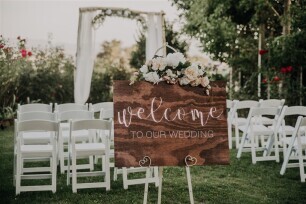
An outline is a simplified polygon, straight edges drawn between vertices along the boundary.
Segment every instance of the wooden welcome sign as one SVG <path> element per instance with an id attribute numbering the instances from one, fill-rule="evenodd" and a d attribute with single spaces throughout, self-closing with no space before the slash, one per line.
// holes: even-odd
<path id="1" fill-rule="evenodd" d="M 181 86 L 177 84 L 171 85 L 161 81 L 157 86 L 145 81 L 129 85 L 129 81 L 114 81 L 114 92 L 115 164 L 116 167 L 162 166 L 178 166 L 195 165 L 218 164 L 229 164 L 229 156 L 226 114 L 226 101 L 225 82 L 211 82 L 210 96 L 205 95 L 204 89 L 201 87 Z"/>

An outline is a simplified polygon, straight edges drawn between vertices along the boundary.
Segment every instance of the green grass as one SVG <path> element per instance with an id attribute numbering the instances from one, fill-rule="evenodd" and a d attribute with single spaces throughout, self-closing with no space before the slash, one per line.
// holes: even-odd
<path id="1" fill-rule="evenodd" d="M 196 203 L 247 203 L 306 203 L 306 184 L 300 182 L 299 172 L 299 168 L 287 169 L 286 173 L 283 177 L 279 173 L 281 167 L 281 163 L 269 162 L 259 162 L 255 165 L 251 165 L 251 160 L 250 153 L 244 153 L 240 160 L 236 160 L 236 150 L 231 150 L 231 164 L 227 166 L 213 166 L 191 167 L 191 172 L 194 197 Z M 122 178 L 120 174 L 117 181 L 111 183 L 111 191 L 107 192 L 103 189 L 93 189 L 79 190 L 77 194 L 73 194 L 70 186 L 66 186 L 66 176 L 59 173 L 57 183 L 57 191 L 54 195 L 52 192 L 22 192 L 19 196 L 15 196 L 15 189 L 12 184 L 13 154 L 13 130 L 12 129 L 0 130 L 0 159 L 0 199 L 1 203 L 121 203 L 142 203 L 143 197 L 144 185 L 130 186 L 128 190 L 123 190 Z M 164 168 L 164 174 L 162 198 L 162 203 L 189 203 L 188 189 L 185 174 L 185 168 L 173 167 Z M 152 183 L 149 188 L 149 203 L 157 203 L 157 190 Z"/>

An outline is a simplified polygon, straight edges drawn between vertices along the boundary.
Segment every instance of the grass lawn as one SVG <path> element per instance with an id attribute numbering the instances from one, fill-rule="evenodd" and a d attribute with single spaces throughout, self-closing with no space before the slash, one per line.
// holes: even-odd
<path id="1" fill-rule="evenodd" d="M 240 160 L 236 159 L 237 150 L 231 150 L 231 164 L 228 166 L 213 166 L 191 167 L 191 172 L 194 197 L 196 203 L 248 203 L 306 203 L 306 184 L 300 182 L 299 172 L 299 168 L 287 169 L 286 173 L 283 177 L 279 173 L 281 167 L 281 163 L 269 162 L 259 162 L 255 165 L 251 164 L 251 158 L 250 153 L 244 153 Z M 91 189 L 79 190 L 77 194 L 73 194 L 71 186 L 66 186 L 66 176 L 59 173 L 57 183 L 57 191 L 54 195 L 52 192 L 21 192 L 20 196 L 15 196 L 15 189 L 12 184 L 13 160 L 13 128 L 0 130 L 0 146 L 0 203 L 9 203 L 142 203 L 143 197 L 144 185 L 130 186 L 128 190 L 123 190 L 122 178 L 120 174 L 117 182 L 112 182 L 110 191 L 106 193 L 105 189 Z M 186 178 L 185 175 L 185 168 L 173 167 L 164 168 L 164 174 L 162 198 L 162 203 L 189 203 L 189 198 Z M 157 190 L 152 183 L 149 188 L 149 203 L 157 203 Z"/>

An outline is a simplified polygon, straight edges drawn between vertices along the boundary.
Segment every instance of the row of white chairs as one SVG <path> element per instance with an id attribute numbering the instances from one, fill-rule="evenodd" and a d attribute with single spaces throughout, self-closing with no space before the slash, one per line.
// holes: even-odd
<path id="1" fill-rule="evenodd" d="M 306 106 L 291 106 L 293 107 L 284 106 L 284 100 L 274 100 L 259 101 L 257 104 L 256 101 L 228 101 L 228 105 L 230 103 L 235 104 L 229 109 L 228 120 L 229 142 L 232 140 L 231 135 L 233 126 L 235 130 L 236 148 L 238 148 L 237 158 L 241 158 L 242 152 L 251 151 L 252 159 L 252 163 L 254 164 L 258 161 L 265 161 L 274 160 L 279 163 L 280 159 L 279 152 L 283 152 L 284 160 L 280 174 L 283 175 L 287 167 L 300 167 L 301 182 L 305 182 L 304 164 L 303 159 L 306 159 L 304 155 L 306 143 L 306 129 L 303 116 L 304 118 L 306 115 Z M 244 109 L 249 108 L 248 117 L 244 118 L 238 117 L 237 109 L 238 111 L 242 106 Z M 289 163 L 293 160 L 299 160 L 299 162 Z M 290 120 L 293 125 L 288 124 Z M 240 137 L 240 132 L 242 132 L 242 137 Z M 299 139 L 300 145 L 298 142 Z"/>
<path id="2" fill-rule="evenodd" d="M 89 134 L 88 130 L 77 131 L 74 137 L 74 141 L 78 143 L 95 142 L 105 144 L 109 149 L 109 156 L 88 155 L 88 163 L 75 165 L 77 170 L 86 169 L 93 171 L 94 167 L 94 159 L 96 164 L 98 159 L 102 157 L 102 171 L 107 172 L 107 167 L 114 167 L 114 162 L 110 162 L 110 159 L 114 159 L 114 143 L 113 124 L 112 120 L 114 116 L 113 103 L 111 102 L 107 102 L 103 103 L 85 105 L 69 103 L 71 104 L 55 104 L 54 111 L 52 114 L 52 104 L 34 104 L 18 105 L 18 111 L 17 118 L 15 121 L 15 155 L 14 168 L 14 179 L 18 175 L 26 176 L 23 174 L 44 171 L 52 172 L 53 165 L 49 167 L 32 168 L 24 168 L 24 162 L 36 160 L 38 159 L 29 157 L 18 160 L 19 150 L 20 145 L 49 145 L 53 142 L 55 142 L 55 149 L 59 162 L 61 174 L 67 171 L 67 179 L 70 178 L 70 173 L 69 164 L 71 156 L 69 160 L 69 148 L 71 145 L 69 138 L 71 127 L 68 122 L 71 120 L 77 120 L 81 119 L 90 120 L 94 119 L 94 114 L 99 113 L 97 117 L 103 120 L 108 119 L 111 124 L 111 130 L 109 134 L 103 132 L 103 134 Z M 42 120 L 56 122 L 59 124 L 58 132 L 55 136 L 45 132 L 45 133 L 32 132 L 22 133 L 22 137 L 19 137 L 19 132 L 18 128 L 20 123 L 35 120 Z M 114 180 L 117 180 L 117 174 L 122 174 L 124 188 L 127 189 L 129 185 L 143 184 L 147 182 L 158 185 L 158 170 L 156 166 L 152 169 L 154 173 L 149 179 L 128 179 L 128 174 L 136 172 L 145 171 L 145 168 L 121 168 L 123 169 L 114 168 Z M 21 189 L 19 184 L 17 185 L 14 180 L 14 184 L 16 184 L 16 193 L 20 193 L 20 191 L 39 190 L 44 188 L 30 187 L 22 187 Z M 18 143 L 18 138 L 22 138 L 21 143 Z M 43 160 L 49 160 L 49 156 Z M 75 187 L 72 192 L 76 192 Z M 38 161 L 42 160 L 40 157 Z"/>
<path id="3" fill-rule="evenodd" d="M 58 136 L 60 129 L 60 124 L 61 123 L 49 120 L 27 120 L 25 121 L 17 122 L 15 127 L 16 133 L 16 170 L 14 175 L 16 179 L 15 183 L 17 195 L 24 191 L 49 191 L 56 192 L 57 164 L 57 152 L 56 137 Z M 89 131 L 93 135 L 100 134 L 105 131 L 108 131 L 108 134 L 101 134 L 107 137 L 111 134 L 111 121 L 96 119 L 88 119 L 86 120 L 82 120 L 70 121 L 70 127 L 69 136 L 70 144 L 68 147 L 68 160 L 67 183 L 68 185 L 70 182 L 70 177 L 72 177 L 72 186 L 73 192 L 77 192 L 77 189 L 96 187 L 103 187 L 110 191 L 110 169 L 107 162 L 105 165 L 104 171 L 93 171 L 93 169 L 89 172 L 77 172 L 77 158 L 91 157 L 95 155 L 104 155 L 108 160 L 109 156 L 109 145 L 105 144 L 88 139 L 86 142 L 78 143 L 76 139 L 76 133 L 80 131 Z M 37 144 L 25 143 L 23 139 L 24 134 L 33 134 L 37 137 L 41 134 L 50 136 L 50 143 Z M 31 170 L 25 171 L 24 164 L 24 160 L 39 161 L 48 161 L 50 165 L 46 167 L 45 166 L 35 167 L 35 170 Z M 78 183 L 76 178 L 86 176 L 99 176 L 104 175 L 104 182 L 86 183 Z M 51 179 L 51 185 L 21 185 L 22 180 L 33 179 Z M 70 159 L 72 164 L 71 167 L 72 171 L 70 174 Z"/>

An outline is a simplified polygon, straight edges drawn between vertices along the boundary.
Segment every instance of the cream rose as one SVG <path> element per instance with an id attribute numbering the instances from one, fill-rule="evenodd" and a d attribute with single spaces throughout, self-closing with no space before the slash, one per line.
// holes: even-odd
<path id="1" fill-rule="evenodd" d="M 198 70 L 197 66 L 192 65 L 192 66 L 189 67 L 185 69 L 184 74 L 190 81 L 193 81 L 197 79 L 198 77 Z"/>
<path id="2" fill-rule="evenodd" d="M 163 71 L 167 65 L 165 60 L 163 59 L 165 58 L 159 57 L 152 59 L 152 68 L 155 72 L 156 71 L 158 70 Z"/>

